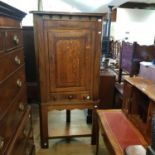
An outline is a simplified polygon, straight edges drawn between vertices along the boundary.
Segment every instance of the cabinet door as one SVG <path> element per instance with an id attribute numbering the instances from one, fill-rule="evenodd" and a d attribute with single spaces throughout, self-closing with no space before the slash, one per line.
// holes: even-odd
<path id="1" fill-rule="evenodd" d="M 55 92 L 76 91 L 87 91 L 92 89 L 92 81 L 93 75 L 92 77 L 93 67 L 93 43 L 93 32 L 89 31 L 90 30 L 66 29 L 49 29 L 47 33 L 48 46 L 49 60 L 49 88 L 51 93 Z"/>

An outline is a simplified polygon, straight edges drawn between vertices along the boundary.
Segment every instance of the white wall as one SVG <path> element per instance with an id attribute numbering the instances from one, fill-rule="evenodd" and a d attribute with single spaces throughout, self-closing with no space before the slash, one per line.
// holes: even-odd
<path id="1" fill-rule="evenodd" d="M 125 38 L 126 37 L 128 37 L 128 41 L 132 42 L 135 41 L 136 41 L 140 44 L 150 45 L 154 43 L 155 33 L 155 10 L 150 10 L 134 9 L 130 9 L 118 8 L 117 11 L 117 16 L 116 23 L 112 23 L 111 34 L 116 40 L 121 40 Z"/>

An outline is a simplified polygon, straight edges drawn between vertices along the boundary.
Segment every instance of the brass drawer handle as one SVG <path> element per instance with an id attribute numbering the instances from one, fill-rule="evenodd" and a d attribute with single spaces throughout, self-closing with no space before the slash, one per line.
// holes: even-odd
<path id="1" fill-rule="evenodd" d="M 19 79 L 18 78 L 16 82 L 18 87 L 22 87 L 22 81 Z"/>
<path id="2" fill-rule="evenodd" d="M 19 109 L 20 111 L 24 111 L 25 107 L 23 103 L 20 103 L 19 105 Z"/>
<path id="3" fill-rule="evenodd" d="M 85 99 L 90 100 L 90 96 L 89 95 L 85 97 L 87 98 Z"/>
<path id="4" fill-rule="evenodd" d="M 19 39 L 17 35 L 14 35 L 13 38 L 14 43 L 17 45 L 19 44 Z"/>
<path id="5" fill-rule="evenodd" d="M 19 56 L 15 56 L 15 58 L 14 59 L 16 64 L 20 65 L 21 64 L 21 60 L 17 57 Z"/>
<path id="6" fill-rule="evenodd" d="M 1 151 L 4 145 L 4 138 L 0 136 L 0 149 Z"/>

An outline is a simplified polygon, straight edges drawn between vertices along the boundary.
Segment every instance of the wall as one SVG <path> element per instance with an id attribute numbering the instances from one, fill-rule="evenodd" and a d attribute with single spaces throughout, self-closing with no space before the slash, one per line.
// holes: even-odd
<path id="1" fill-rule="evenodd" d="M 112 23 L 111 30 L 111 36 L 114 36 L 114 39 L 119 40 L 121 40 L 125 38 L 126 37 L 128 37 L 128 41 L 132 42 L 135 41 L 142 45 L 142 44 L 149 45 L 154 43 L 155 33 L 155 10 L 151 10 L 135 9 L 130 9 L 118 8 L 117 11 L 116 23 Z"/>

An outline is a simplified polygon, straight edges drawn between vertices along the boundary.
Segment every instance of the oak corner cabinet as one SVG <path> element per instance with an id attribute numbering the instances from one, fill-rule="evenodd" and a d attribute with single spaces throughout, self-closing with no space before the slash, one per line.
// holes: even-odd
<path id="1" fill-rule="evenodd" d="M 35 38 L 36 56 L 39 79 L 41 104 L 40 105 L 40 113 L 41 135 L 41 143 L 42 147 L 47 148 L 49 135 L 48 134 L 48 112 L 55 109 L 59 110 L 86 109 L 93 109 L 98 100 L 99 72 L 100 47 L 100 43 L 102 23 L 102 14 L 80 13 L 48 12 L 44 12 L 33 11 L 34 19 L 34 32 Z M 94 129 L 91 136 L 94 137 Z M 94 140 L 92 137 L 92 144 Z"/>
<path id="2" fill-rule="evenodd" d="M 18 10 L 11 6 L 0 1 L 0 67 L 1 65 L 0 72 L 0 155 L 35 155 L 35 149 L 33 139 L 31 113 L 31 108 L 27 104 L 26 86 L 25 81 L 25 68 L 23 48 L 23 40 L 22 33 L 21 22 L 23 18 L 26 14 L 22 11 Z"/>

